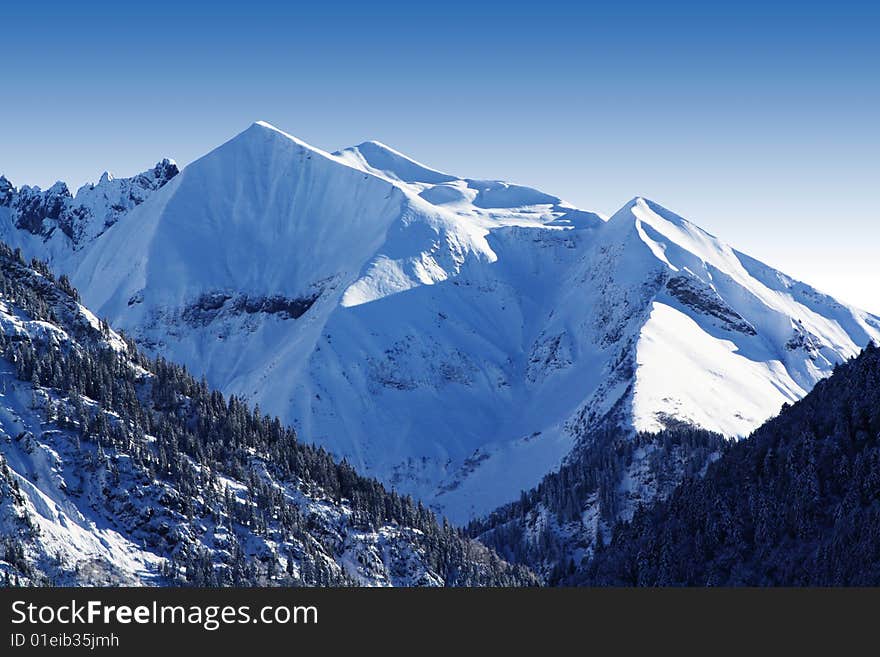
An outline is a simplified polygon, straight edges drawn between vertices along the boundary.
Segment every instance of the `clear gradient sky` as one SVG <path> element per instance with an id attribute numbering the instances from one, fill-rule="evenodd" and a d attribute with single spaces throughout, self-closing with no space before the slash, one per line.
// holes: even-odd
<path id="1" fill-rule="evenodd" d="M 880 7 L 858 2 L 641 2 L 589 4 L 555 2 L 312 2 L 308 8 L 271 1 L 188 3 L 153 0 L 146 2 L 4 2 L 0 11 L 0 170 L 18 185 L 68 181 L 72 190 L 106 170 L 130 176 L 166 156 L 188 163 L 261 118 L 328 151 L 376 138 L 434 167 L 465 176 L 510 179 L 557 194 L 579 206 L 610 214 L 636 194 L 651 198 L 756 257 L 841 298 L 880 314 Z"/>

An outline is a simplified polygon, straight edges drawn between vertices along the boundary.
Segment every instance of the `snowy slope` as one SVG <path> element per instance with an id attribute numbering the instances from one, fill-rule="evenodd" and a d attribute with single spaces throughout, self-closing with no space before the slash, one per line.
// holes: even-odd
<path id="1" fill-rule="evenodd" d="M 49 278 L 44 264 L 33 271 L 0 243 L 0 585 L 313 585 L 350 584 L 371 586 L 516 585 L 535 583 L 528 571 L 510 568 L 485 548 L 438 524 L 422 507 L 385 492 L 376 481 L 362 479 L 346 466 L 336 466 L 325 454 L 299 444 L 290 431 L 201 386 L 178 369 L 147 361 L 75 300 L 75 292 Z M 282 445 L 281 456 L 268 454 L 259 433 L 274 434 L 268 444 Z M 179 413 L 180 424 L 168 418 Z"/>
<path id="2" fill-rule="evenodd" d="M 786 403 L 802 397 L 814 383 L 880 333 L 878 318 L 840 303 L 740 253 L 680 217 L 645 199 L 634 199 L 609 219 L 529 187 L 502 182 L 461 178 L 429 168 L 375 141 L 331 154 L 312 147 L 264 123 L 258 123 L 188 167 L 87 245 L 68 269 L 88 304 L 150 349 L 206 375 L 211 384 L 255 402 L 362 469 L 462 521 L 512 499 L 557 467 L 581 437 L 613 408 L 626 426 L 652 431 L 672 422 L 690 422 L 732 437 L 746 434 Z M 27 243 L 26 255 L 42 255 L 37 245 Z"/>
<path id="3" fill-rule="evenodd" d="M 780 404 L 801 398 L 842 359 L 854 357 L 869 340 L 880 338 L 880 323 L 876 317 L 842 304 L 747 257 L 678 216 L 649 201 L 637 199 L 611 218 L 610 224 L 622 224 L 632 239 L 647 247 L 662 270 L 664 283 L 651 300 L 650 313 L 640 332 L 636 350 L 637 369 L 633 408 L 633 423 L 640 430 L 658 430 L 666 416 L 681 419 L 726 435 L 744 435 L 779 410 Z"/>
<path id="4" fill-rule="evenodd" d="M 89 246 L 111 226 L 130 210 L 144 202 L 150 195 L 177 175 L 179 170 L 174 160 L 164 159 L 151 169 L 130 178 L 115 178 L 108 172 L 103 173 L 98 183 L 83 185 L 73 196 L 65 183 L 59 181 L 47 190 L 27 186 L 17 189 L 4 176 L 0 176 L 0 240 L 13 248 L 19 247 L 26 253 L 48 262 L 59 271 L 74 271 L 79 264 L 85 247 Z"/>

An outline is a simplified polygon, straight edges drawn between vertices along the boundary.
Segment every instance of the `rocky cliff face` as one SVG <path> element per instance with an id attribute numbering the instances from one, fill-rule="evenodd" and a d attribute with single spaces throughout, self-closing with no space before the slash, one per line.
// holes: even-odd
<path id="1" fill-rule="evenodd" d="M 151 169 L 133 177 L 116 179 L 106 172 L 102 175 L 98 183 L 83 185 L 73 197 L 65 183 L 59 181 L 47 190 L 28 186 L 17 189 L 4 177 L 0 177 L 0 205 L 9 209 L 9 222 L 16 228 L 45 240 L 50 240 L 56 231 L 60 231 L 69 241 L 71 249 L 77 250 L 90 243 L 118 220 L 121 216 L 146 200 L 153 193 L 179 173 L 177 165 L 169 159 L 164 159 Z"/>

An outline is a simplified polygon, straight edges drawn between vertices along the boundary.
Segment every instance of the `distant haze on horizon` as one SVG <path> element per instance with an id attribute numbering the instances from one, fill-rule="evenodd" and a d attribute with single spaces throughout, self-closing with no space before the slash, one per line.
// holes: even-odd
<path id="1" fill-rule="evenodd" d="M 708 7 L 694 2 L 628 3 L 628 14 L 561 3 L 446 3 L 426 8 L 387 2 L 368 6 L 339 2 L 303 13 L 281 2 L 212 3 L 209 16 L 197 9 L 157 0 L 146 6 L 123 7 L 111 2 L 63 3 L 17 4 L 3 9 L 10 28 L 0 46 L 5 67 L 0 114 L 0 171 L 18 186 L 66 181 L 73 191 L 109 170 L 119 176 L 133 175 L 167 156 L 187 165 L 260 118 L 330 152 L 372 138 L 430 166 L 462 176 L 511 180 L 555 194 L 582 208 L 611 214 L 635 195 L 649 197 L 741 250 L 840 299 L 880 314 L 880 211 L 872 196 L 880 181 L 880 75 L 880 9 L 865 3 L 741 3 Z"/>

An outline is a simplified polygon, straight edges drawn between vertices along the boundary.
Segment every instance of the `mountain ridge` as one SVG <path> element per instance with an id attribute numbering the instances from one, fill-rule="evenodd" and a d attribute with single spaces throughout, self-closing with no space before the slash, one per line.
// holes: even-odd
<path id="1" fill-rule="evenodd" d="M 610 217 L 576 208 L 556 197 L 521 185 L 457 177 L 437 171 L 373 141 L 332 154 L 314 148 L 265 123 L 257 123 L 185 169 L 74 257 L 57 258 L 89 303 L 149 350 L 179 360 L 226 392 L 237 394 L 294 423 L 303 433 L 355 465 L 462 522 L 512 500 L 558 466 L 610 413 L 634 431 L 656 431 L 682 421 L 733 437 L 745 435 L 785 404 L 800 398 L 834 367 L 880 333 L 878 318 L 838 302 L 741 253 L 654 202 L 637 196 Z M 0 233 L 20 233 L 0 214 Z M 47 249 L 29 241 L 25 253 L 38 256 Z"/>

